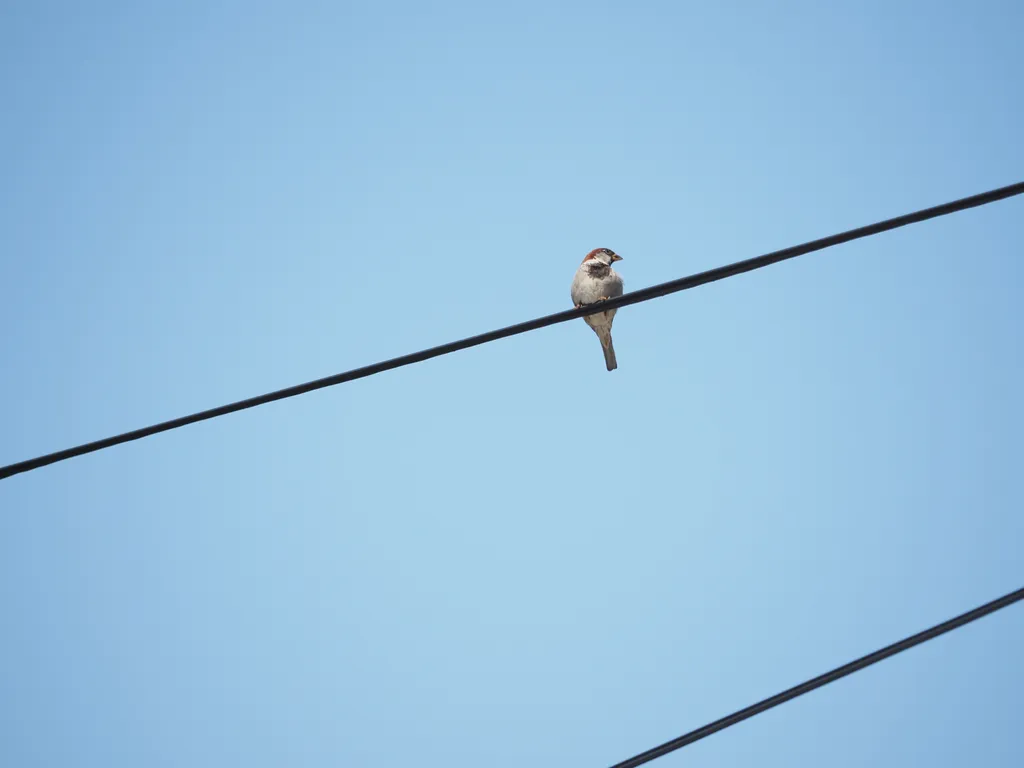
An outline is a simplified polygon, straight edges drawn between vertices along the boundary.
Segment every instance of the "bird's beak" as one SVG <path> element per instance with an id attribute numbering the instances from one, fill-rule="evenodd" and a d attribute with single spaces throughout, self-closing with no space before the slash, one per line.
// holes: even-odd
<path id="1" fill-rule="evenodd" d="M 613 263 L 617 261 L 621 261 L 622 257 L 617 254 L 614 254 L 611 259 Z"/>

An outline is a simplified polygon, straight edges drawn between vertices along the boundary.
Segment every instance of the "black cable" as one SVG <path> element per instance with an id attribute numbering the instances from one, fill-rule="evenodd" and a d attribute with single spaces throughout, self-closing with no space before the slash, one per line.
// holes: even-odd
<path id="1" fill-rule="evenodd" d="M 598 304 L 564 311 L 352 370 L 192 414 L 16 463 L 0 468 L 0 479 L 177 428 L 380 373 L 504 338 L 579 318 L 597 312 L 638 303 L 720 280 L 833 246 L 1004 199 L 1024 193 L 1024 181 L 1014 184 L 763 255 L 639 290 Z"/>
<path id="2" fill-rule="evenodd" d="M 1024 599 L 1024 587 L 995 600 L 846 664 L 688 733 L 612 766 L 612 768 L 634 768 L 686 746 L 777 706 L 934 638 L 970 623 L 1019 601 Z"/>

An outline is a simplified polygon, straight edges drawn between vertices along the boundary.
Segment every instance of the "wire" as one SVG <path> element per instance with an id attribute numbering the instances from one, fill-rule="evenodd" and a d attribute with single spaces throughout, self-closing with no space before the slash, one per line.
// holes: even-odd
<path id="1" fill-rule="evenodd" d="M 846 664 L 688 733 L 612 766 L 612 768 L 634 768 L 700 740 L 761 713 L 927 641 L 977 620 L 985 616 L 1024 599 L 1024 587 L 1004 596 Z"/>
<path id="2" fill-rule="evenodd" d="M 1 479 L 149 436 L 273 402 L 370 376 L 501 339 L 576 319 L 594 313 L 637 303 L 704 285 L 826 248 L 1011 197 L 1024 193 L 1024 181 L 879 222 L 639 290 L 596 304 L 560 312 L 330 376 L 188 415 L 9 465 L 0 468 Z"/>

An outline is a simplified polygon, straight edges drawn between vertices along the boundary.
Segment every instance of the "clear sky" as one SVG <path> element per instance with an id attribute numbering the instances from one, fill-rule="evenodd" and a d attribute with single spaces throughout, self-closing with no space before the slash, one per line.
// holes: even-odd
<path id="1" fill-rule="evenodd" d="M 579 320 L 0 481 L 0 766 L 248 766 L 606 766 L 1024 584 L 1022 198 L 876 237 L 619 312 L 614 331 L 619 370 L 606 373 L 596 336 Z M 341 2 L 34 2 L 0 8 L 0 465 L 566 308 L 576 265 L 590 248 L 613 247 L 629 290 L 1024 179 L 1021 3 Z M 1019 605 L 658 761 L 659 766 L 1022 766 L 1024 607 Z"/>

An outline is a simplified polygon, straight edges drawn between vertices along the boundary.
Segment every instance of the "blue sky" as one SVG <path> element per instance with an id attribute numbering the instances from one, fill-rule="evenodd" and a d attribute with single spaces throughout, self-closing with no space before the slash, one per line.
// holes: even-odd
<path id="1" fill-rule="evenodd" d="M 0 481 L 0 765 L 19 766 L 607 765 L 1024 584 L 1021 467 L 1024 201 L 1018 199 L 933 221 L 620 311 L 614 328 L 619 370 L 606 373 L 596 337 L 579 320 Z M 571 275 L 588 249 L 613 247 L 629 290 L 1023 179 L 1021 5 L 1014 3 L 512 3 L 39 2 L 0 8 L 0 465 L 568 307 Z M 658 761 L 657 765 L 1021 765 L 1024 611 L 1017 606 Z"/>

